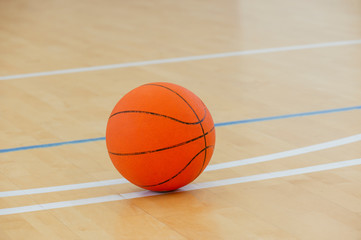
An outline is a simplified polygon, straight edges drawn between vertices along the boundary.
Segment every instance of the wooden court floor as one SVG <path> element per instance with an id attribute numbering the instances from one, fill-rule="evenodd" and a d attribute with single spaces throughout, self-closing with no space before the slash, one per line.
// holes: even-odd
<path id="1" fill-rule="evenodd" d="M 361 0 L 303 1 L 269 0 L 184 1 L 46 0 L 0 0 L 0 240 L 18 240 L 162 239 L 256 239 L 361 240 Z M 114 168 L 107 154 L 104 138 L 107 119 L 116 102 L 131 89 L 149 82 L 169 82 L 178 84 L 196 93 L 208 107 L 216 124 L 216 149 L 208 168 L 190 185 L 175 192 L 163 194 L 146 191 L 126 182 Z"/>

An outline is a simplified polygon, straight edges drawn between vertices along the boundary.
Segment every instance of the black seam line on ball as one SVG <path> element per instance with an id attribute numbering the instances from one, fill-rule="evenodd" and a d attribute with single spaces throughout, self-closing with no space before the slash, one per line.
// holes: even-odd
<path id="1" fill-rule="evenodd" d="M 179 143 L 175 145 L 169 146 L 164 148 L 153 150 L 139 152 L 127 153 L 119 153 L 109 152 L 109 154 L 120 156 L 124 156 L 139 155 L 151 153 L 162 151 L 178 147 L 189 143 L 197 140 L 207 135 L 213 131 L 214 130 L 214 126 L 211 130 L 203 135 L 201 135 L 195 138 L 189 140 L 185 142 Z"/>
<path id="2" fill-rule="evenodd" d="M 169 116 L 157 113 L 147 111 L 133 110 L 123 111 L 117 112 L 113 114 L 109 117 L 109 119 L 117 115 L 122 114 L 135 113 L 148 114 L 157 116 L 167 118 L 180 123 L 190 125 L 194 125 L 199 124 L 205 120 L 207 113 L 206 108 L 204 108 L 204 117 L 200 120 L 196 122 L 186 122 Z"/>
<path id="3" fill-rule="evenodd" d="M 139 185 L 137 186 L 144 187 L 151 187 L 158 186 L 170 181 L 171 180 L 175 178 L 180 174 L 192 163 L 194 159 L 204 151 L 207 152 L 205 151 L 209 148 L 214 148 L 214 145 L 209 145 L 211 146 L 208 146 L 204 148 L 199 152 L 188 162 L 186 166 L 173 176 L 166 180 L 156 184 L 148 185 Z"/>
<path id="4" fill-rule="evenodd" d="M 151 85 L 155 86 L 162 87 L 174 93 L 182 99 L 189 107 L 193 112 L 198 120 L 199 122 L 200 120 L 197 114 L 191 105 L 187 101 L 187 100 L 183 98 L 180 94 L 170 88 L 167 87 L 159 84 L 155 84 L 152 83 L 148 84 L 145 85 Z M 207 142 L 204 129 L 202 123 L 200 123 L 200 126 L 203 134 L 204 142 L 204 146 L 206 149 L 207 145 Z M 200 170 L 200 172 L 201 172 L 205 164 L 205 163 L 207 156 L 207 152 L 206 150 L 204 157 L 202 166 Z"/>

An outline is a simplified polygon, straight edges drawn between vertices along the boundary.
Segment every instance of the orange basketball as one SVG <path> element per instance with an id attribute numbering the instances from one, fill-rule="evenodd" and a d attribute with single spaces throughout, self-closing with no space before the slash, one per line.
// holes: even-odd
<path id="1" fill-rule="evenodd" d="M 108 120 L 106 132 L 106 142 L 109 155 L 116 169 L 128 180 L 134 184 L 145 189 L 156 191 L 171 191 L 186 185 L 196 179 L 202 172 L 208 164 L 213 152 L 215 144 L 215 132 L 213 120 L 207 108 L 201 100 L 190 91 L 180 86 L 169 83 L 149 83 L 136 88 L 125 95 L 115 106 Z"/>

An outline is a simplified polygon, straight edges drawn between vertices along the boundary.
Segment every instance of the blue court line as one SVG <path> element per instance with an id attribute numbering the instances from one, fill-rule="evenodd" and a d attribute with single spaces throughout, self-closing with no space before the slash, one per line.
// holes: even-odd
<path id="1" fill-rule="evenodd" d="M 51 143 L 47 144 L 43 144 L 27 146 L 12 148 L 4 149 L 0 149 L 0 153 L 2 153 L 18 151 L 26 150 L 40 148 L 46 148 L 59 146 L 73 144 L 84 143 L 89 142 L 100 141 L 105 140 L 105 137 L 100 137 L 98 138 L 92 138 L 80 140 L 67 141 L 63 142 Z"/>
<path id="2" fill-rule="evenodd" d="M 232 121 L 217 123 L 216 122 L 215 127 L 219 127 L 240 124 L 242 124 L 258 122 L 274 120 L 309 116 L 340 112 L 350 111 L 355 110 L 361 110 L 361 105 L 357 106 L 341 108 L 325 110 L 316 111 L 299 113 L 267 117 L 250 119 L 236 121 Z M 99 137 L 97 138 L 93 138 L 78 140 L 69 141 L 53 143 L 27 146 L 19 147 L 14 148 L 0 149 L 0 153 L 12 152 L 33 149 L 54 147 L 58 146 L 75 144 L 105 140 L 105 137 Z"/>
<path id="3" fill-rule="evenodd" d="M 291 118 L 308 116 L 325 114 L 330 113 L 342 112 L 361 109 L 361 106 L 352 106 L 354 107 L 349 107 L 333 109 L 316 111 L 311 112 L 307 112 L 292 114 L 283 115 L 275 116 L 260 118 L 242 120 L 236 121 L 232 121 L 220 123 L 216 123 L 215 125 L 216 127 L 233 125 L 237 124 L 241 124 L 257 122 L 273 120 Z"/>

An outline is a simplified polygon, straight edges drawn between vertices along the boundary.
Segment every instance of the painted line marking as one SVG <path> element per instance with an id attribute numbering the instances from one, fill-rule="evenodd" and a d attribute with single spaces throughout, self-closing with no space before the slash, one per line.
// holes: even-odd
<path id="1" fill-rule="evenodd" d="M 357 134 L 352 136 L 335 140 L 313 145 L 308 146 L 300 148 L 277 153 L 241 160 L 232 161 L 224 163 L 215 164 L 207 166 L 205 171 L 211 171 L 239 166 L 247 165 L 252 164 L 280 159 L 284 158 L 308 153 L 318 151 L 335 147 L 359 141 L 361 140 L 361 134 Z M 37 188 L 21 190 L 16 190 L 0 192 L 0 197 L 20 196 L 25 195 L 37 194 L 54 192 L 72 190 L 90 188 L 98 187 L 128 183 L 126 179 L 122 178 L 120 179 L 116 179 L 76 184 L 49 187 Z"/>
<path id="2" fill-rule="evenodd" d="M 304 174 L 335 169 L 359 165 L 361 164 L 361 158 L 351 160 L 332 163 L 324 164 L 301 168 L 287 170 L 242 177 L 226 179 L 214 181 L 191 184 L 180 189 L 174 192 L 181 192 L 218 187 L 242 183 L 258 181 Z M 171 193 L 163 193 L 148 191 L 140 191 L 138 192 L 134 192 L 117 195 L 115 194 L 98 197 L 74 200 L 32 205 L 19 207 L 0 209 L 0 215 L 7 215 L 21 213 L 31 212 L 54 209 L 77 206 L 87 205 L 91 204 L 107 202 L 146 197 L 151 196 L 167 194 L 173 194 Z"/>
<path id="3" fill-rule="evenodd" d="M 317 151 L 323 150 L 356 142 L 361 140 L 361 134 L 357 134 L 352 136 L 339 139 L 318 144 L 308 146 L 296 149 L 281 152 L 262 156 L 241 160 L 233 161 L 222 163 L 210 165 L 204 171 L 211 171 L 245 165 L 252 164 L 280 159 L 299 155 Z"/>
<path id="4" fill-rule="evenodd" d="M 144 61 L 123 63 L 80 68 L 67 69 L 51 71 L 43 72 L 32 73 L 12 75 L 4 76 L 0 76 L 0 80 L 7 80 L 25 78 L 47 76 L 65 74 L 94 71 L 114 69 L 123 68 L 143 66 L 159 64 L 192 61 L 211 59 L 231 57 L 238 56 L 249 55 L 278 52 L 299 50 L 319 48 L 340 46 L 353 45 L 361 44 L 361 39 L 355 40 L 321 43 L 291 46 L 271 48 L 230 52 L 192 56 L 173 58 L 163 59 Z"/>
<path id="5" fill-rule="evenodd" d="M 214 124 L 218 127 L 222 126 L 226 126 L 240 124 L 250 123 L 257 122 L 274 120 L 292 118 L 309 116 L 316 115 L 326 114 L 340 112 L 350 111 L 355 110 L 359 110 L 361 109 L 361 105 L 359 106 L 355 106 L 340 108 L 331 109 L 315 111 L 299 113 L 275 116 L 260 118 L 242 120 L 236 121 L 232 121 Z"/>
<path id="6" fill-rule="evenodd" d="M 98 181 L 84 183 L 74 184 L 56 186 L 48 187 L 36 188 L 21 190 L 16 190 L 0 192 L 0 197 L 4 197 L 19 196 L 37 194 L 56 192 L 72 190 L 91 188 L 98 187 L 108 186 L 121 184 L 128 183 L 127 179 L 122 178 L 118 179 L 117 179 Z"/>
<path id="7" fill-rule="evenodd" d="M 251 119 L 218 123 L 215 124 L 215 127 L 219 127 L 240 124 L 244 124 L 264 121 L 268 121 L 275 120 L 291 118 L 302 117 L 316 115 L 326 114 L 340 112 L 350 111 L 357 110 L 361 110 L 361 104 L 360 106 L 356 106 L 340 108 L 324 110 L 307 112 L 292 114 L 283 115 L 267 117 Z M 78 140 L 60 142 L 54 143 L 34 145 L 28 146 L 18 147 L 12 148 L 0 149 L 0 154 L 3 153 L 19 151 L 42 148 L 54 147 L 66 145 L 84 143 L 98 141 L 104 141 L 106 137 L 100 137 L 96 138 L 93 138 Z"/>
<path id="8" fill-rule="evenodd" d="M 55 147 L 65 145 L 76 144 L 89 142 L 100 141 L 104 141 L 105 139 L 105 137 L 100 137 L 96 138 L 93 138 L 77 140 L 68 141 L 53 143 L 44 144 L 34 145 L 19 147 L 3 149 L 0 149 L 0 153 L 4 153 L 11 152 L 27 150 L 40 148 L 44 148 Z"/>

